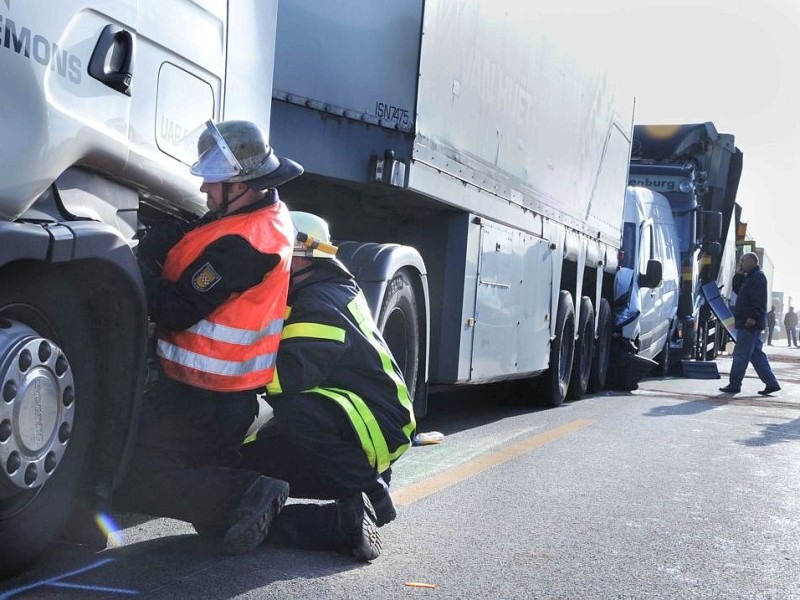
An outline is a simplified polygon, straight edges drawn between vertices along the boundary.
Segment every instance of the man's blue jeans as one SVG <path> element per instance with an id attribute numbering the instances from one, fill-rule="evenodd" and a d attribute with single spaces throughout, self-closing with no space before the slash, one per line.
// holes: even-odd
<path id="1" fill-rule="evenodd" d="M 737 337 L 733 354 L 730 376 L 730 387 L 740 388 L 749 362 L 752 364 L 761 381 L 768 386 L 777 386 L 778 384 L 769 364 L 768 359 L 762 348 L 761 333 L 754 328 L 742 329 L 736 329 Z"/>

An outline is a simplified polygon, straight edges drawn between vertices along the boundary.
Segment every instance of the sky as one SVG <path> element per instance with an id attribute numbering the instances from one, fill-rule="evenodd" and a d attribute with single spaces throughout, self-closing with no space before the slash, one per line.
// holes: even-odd
<path id="1" fill-rule="evenodd" d="M 591 47 L 595 59 L 605 63 L 621 97 L 635 96 L 635 123 L 696 123 L 712 121 L 720 133 L 732 133 L 745 158 L 737 199 L 751 235 L 774 263 L 773 290 L 784 292 L 796 305 L 800 304 L 800 194 L 794 188 L 800 178 L 800 0 L 674 0 L 562 0 L 555 5 L 571 35 L 585 48 Z"/>

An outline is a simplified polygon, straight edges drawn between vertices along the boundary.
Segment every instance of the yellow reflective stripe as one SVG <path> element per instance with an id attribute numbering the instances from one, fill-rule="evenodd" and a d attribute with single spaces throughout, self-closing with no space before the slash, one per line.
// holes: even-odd
<path id="1" fill-rule="evenodd" d="M 284 316 L 284 320 L 288 320 L 291 315 L 292 311 L 292 307 L 287 305 L 286 308 Z"/>
<path id="2" fill-rule="evenodd" d="M 410 448 L 411 444 L 409 443 L 401 446 L 392 453 L 389 454 L 389 461 L 390 463 L 394 461 L 407 451 Z M 406 427 L 402 430 L 410 437 L 411 433 L 406 431 Z M 410 431 L 413 432 L 413 429 Z"/>
<path id="3" fill-rule="evenodd" d="M 267 393 L 270 395 L 277 395 L 282 393 L 282 388 L 280 384 L 277 365 L 273 373 L 273 378 L 266 386 Z"/>
<path id="4" fill-rule="evenodd" d="M 254 371 L 259 371 L 273 368 L 275 359 L 275 353 L 258 355 L 249 360 L 243 361 L 230 361 L 209 357 L 205 355 L 186 350 L 164 340 L 158 340 L 157 352 L 160 357 L 180 365 L 208 373 L 227 376 L 247 375 Z"/>
<path id="5" fill-rule="evenodd" d="M 348 396 L 340 392 L 322 388 L 314 388 L 306 391 L 320 394 L 333 400 L 339 404 L 345 411 L 354 428 L 369 462 L 374 467 L 378 470 L 378 465 L 387 459 L 378 460 L 375 446 L 374 439 L 371 435 L 367 424 Z M 383 441 L 384 449 L 384 455 L 389 454 L 385 449 L 386 442 L 378 427 L 379 438 Z M 378 472 L 383 472 L 384 469 Z M 372 419 L 374 423 L 374 417 Z"/>
<path id="6" fill-rule="evenodd" d="M 256 441 L 258 432 L 256 432 L 245 438 L 243 444 L 247 444 Z"/>
<path id="7" fill-rule="evenodd" d="M 401 404 L 408 412 L 410 420 L 403 428 L 403 432 L 410 438 L 416 427 L 416 423 L 412 404 L 405 381 L 395 372 L 393 359 L 386 348 L 376 336 L 375 332 L 377 328 L 372 318 L 365 298 L 360 290 L 357 295 L 348 305 L 348 309 L 355 318 L 361 331 L 369 341 L 378 354 L 383 368 L 385 372 L 395 384 L 397 392 L 397 397 Z M 392 454 L 393 460 L 403 453 L 398 451 Z"/>
<path id="8" fill-rule="evenodd" d="M 391 458 L 388 449 L 388 445 L 377 420 L 365 401 L 359 396 L 351 391 L 334 388 L 327 388 L 331 391 L 337 392 L 347 397 L 355 408 L 366 426 L 374 449 L 377 461 L 374 465 L 380 474 L 383 472 L 391 465 Z"/>
<path id="9" fill-rule="evenodd" d="M 292 323 L 284 327 L 281 339 L 284 340 L 299 337 L 303 337 L 321 339 L 344 342 L 346 337 L 344 329 L 332 326 L 314 323 Z"/>

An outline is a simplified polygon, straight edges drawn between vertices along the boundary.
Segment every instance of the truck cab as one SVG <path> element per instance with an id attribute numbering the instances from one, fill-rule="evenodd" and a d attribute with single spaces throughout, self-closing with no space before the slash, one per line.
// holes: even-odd
<path id="1" fill-rule="evenodd" d="M 131 443 L 146 372 L 148 333 L 146 302 L 135 254 L 137 238 L 150 218 L 188 218 L 206 210 L 199 179 L 190 175 L 187 166 L 196 158 L 195 149 L 182 144 L 186 134 L 208 119 L 247 118 L 269 130 L 277 0 L 231 3 L 224 0 L 128 0 L 90 4 L 76 1 L 9 0 L 0 3 L 0 67 L 5 83 L 0 99 L 0 170 L 0 480 L 0 576 L 18 571 L 36 558 L 70 521 L 82 535 L 95 530 L 88 524 L 110 510 L 111 493 L 122 472 Z"/>

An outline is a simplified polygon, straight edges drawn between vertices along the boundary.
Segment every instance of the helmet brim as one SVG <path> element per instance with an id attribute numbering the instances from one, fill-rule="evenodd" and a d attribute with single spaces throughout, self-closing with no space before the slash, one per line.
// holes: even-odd
<path id="1" fill-rule="evenodd" d="M 244 181 L 252 190 L 261 191 L 279 186 L 301 175 L 304 171 L 303 167 L 293 160 L 283 157 L 277 156 L 279 163 L 277 168 L 266 174 Z"/>

